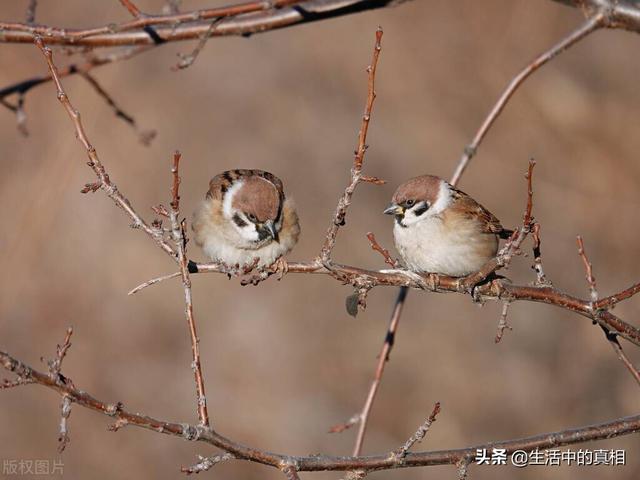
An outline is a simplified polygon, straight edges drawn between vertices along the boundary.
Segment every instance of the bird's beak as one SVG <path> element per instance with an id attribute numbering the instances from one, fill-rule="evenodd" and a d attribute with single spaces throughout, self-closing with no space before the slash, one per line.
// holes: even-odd
<path id="1" fill-rule="evenodd" d="M 401 206 L 394 203 L 392 203 L 382 212 L 385 214 L 390 215 L 403 216 L 405 211 L 404 207 Z"/>
<path id="2" fill-rule="evenodd" d="M 272 220 L 268 220 L 264 223 L 264 227 L 267 231 L 269 235 L 275 242 L 279 242 L 279 236 L 277 231 L 276 230 L 274 222 Z"/>

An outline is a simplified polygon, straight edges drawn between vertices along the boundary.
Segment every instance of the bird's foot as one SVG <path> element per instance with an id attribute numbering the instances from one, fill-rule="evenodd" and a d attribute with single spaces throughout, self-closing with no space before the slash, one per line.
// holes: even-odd
<path id="1" fill-rule="evenodd" d="M 277 280 L 279 281 L 288 273 L 289 269 L 288 263 L 283 257 L 279 257 L 269 268 L 271 269 L 271 272 L 277 275 Z"/>

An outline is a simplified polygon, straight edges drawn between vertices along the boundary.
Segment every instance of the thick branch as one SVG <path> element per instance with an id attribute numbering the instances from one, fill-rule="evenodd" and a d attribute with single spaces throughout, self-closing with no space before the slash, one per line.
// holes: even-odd
<path id="1" fill-rule="evenodd" d="M 121 426 L 128 425 L 140 427 L 156 432 L 210 444 L 232 454 L 237 458 L 272 466 L 281 469 L 289 465 L 295 465 L 297 471 L 325 471 L 378 470 L 422 466 L 454 464 L 475 458 L 477 449 L 505 448 L 507 454 L 520 450 L 546 449 L 592 441 L 612 438 L 640 431 L 640 415 L 621 418 L 607 422 L 519 439 L 500 441 L 459 449 L 411 453 L 400 457 L 391 452 L 382 455 L 355 457 L 338 457 L 325 455 L 303 456 L 293 456 L 261 450 L 243 445 L 221 435 L 210 428 L 180 423 L 169 422 L 138 414 L 126 410 L 121 403 L 106 403 L 75 387 L 71 381 L 54 380 L 47 374 L 40 372 L 25 364 L 6 353 L 0 351 L 0 365 L 9 371 L 28 381 L 48 387 L 69 398 L 72 402 L 116 419 L 116 424 Z"/>
<path id="2" fill-rule="evenodd" d="M 398 0 L 274 0 L 269 2 L 258 1 L 224 7 L 207 9 L 177 14 L 145 16 L 117 25 L 111 25 L 90 29 L 69 29 L 40 25 L 36 26 L 23 23 L 0 22 L 0 42 L 11 43 L 31 43 L 35 34 L 45 36 L 48 44 L 97 47 L 129 45 L 155 45 L 168 42 L 198 39 L 209 29 L 211 22 L 203 22 L 208 19 L 225 18 L 214 30 L 210 36 L 248 35 L 291 26 L 389 6 L 403 2 Z M 153 34 L 149 32 L 151 25 Z"/>
<path id="3" fill-rule="evenodd" d="M 597 322 L 607 329 L 640 346 L 640 330 L 607 311 L 602 311 L 598 315 L 590 309 L 590 300 L 574 297 L 551 286 L 515 285 L 501 279 L 497 279 L 476 287 L 474 291 L 481 299 L 500 299 L 514 301 L 523 300 L 544 303 L 572 311 Z M 405 274 L 401 271 L 369 270 L 353 266 L 333 263 L 331 271 L 314 262 L 288 262 L 288 274 L 320 274 L 338 276 L 349 284 L 356 285 L 366 283 L 372 286 L 405 286 L 415 289 L 424 289 L 425 285 L 433 292 L 466 293 L 471 291 L 460 287 L 465 281 L 458 278 L 432 274 L 420 275 L 424 282 L 418 283 L 412 276 Z M 192 267 L 200 273 L 225 273 L 224 269 L 216 264 L 196 264 Z"/>

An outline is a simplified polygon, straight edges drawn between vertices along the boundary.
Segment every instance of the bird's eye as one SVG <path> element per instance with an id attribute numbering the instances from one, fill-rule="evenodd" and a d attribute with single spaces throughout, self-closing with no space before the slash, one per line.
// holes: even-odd
<path id="1" fill-rule="evenodd" d="M 246 215 L 249 220 L 254 223 L 258 222 L 257 221 L 257 217 L 254 214 L 250 213 L 247 213 Z"/>
<path id="2" fill-rule="evenodd" d="M 415 200 L 411 199 L 410 199 L 406 201 L 406 205 L 407 207 L 411 207 L 415 204 Z"/>

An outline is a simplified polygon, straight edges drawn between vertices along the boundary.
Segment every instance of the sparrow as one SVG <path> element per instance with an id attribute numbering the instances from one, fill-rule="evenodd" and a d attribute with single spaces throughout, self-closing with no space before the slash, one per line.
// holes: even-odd
<path id="1" fill-rule="evenodd" d="M 281 257 L 289 252 L 296 244 L 300 233 L 298 218 L 292 199 L 285 197 L 282 181 L 271 173 L 256 169 L 237 169 L 223 172 L 212 178 L 206 196 L 194 213 L 192 225 L 195 242 L 213 262 L 221 263 L 230 268 L 236 267 L 249 270 L 254 267 L 263 269 L 277 262 L 282 262 Z"/>
<path id="2" fill-rule="evenodd" d="M 423 175 L 411 179 L 399 186 L 393 196 L 391 204 L 384 210 L 385 214 L 393 215 L 395 219 L 393 231 L 395 245 L 408 269 L 416 273 L 434 273 L 457 277 L 463 277 L 480 270 L 482 266 L 496 255 L 498 248 L 498 238 L 508 238 L 513 232 L 504 228 L 496 217 L 471 197 L 437 176 Z"/>

